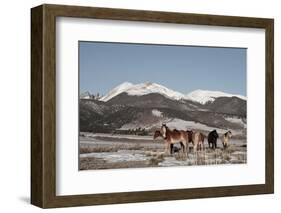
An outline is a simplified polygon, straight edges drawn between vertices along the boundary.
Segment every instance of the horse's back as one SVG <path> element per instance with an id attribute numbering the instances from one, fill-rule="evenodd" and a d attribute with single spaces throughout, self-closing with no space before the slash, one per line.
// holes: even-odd
<path id="1" fill-rule="evenodd" d="M 172 143 L 183 142 L 188 141 L 188 136 L 186 132 L 182 130 L 179 130 L 175 129 L 171 132 L 170 136 L 171 140 Z"/>

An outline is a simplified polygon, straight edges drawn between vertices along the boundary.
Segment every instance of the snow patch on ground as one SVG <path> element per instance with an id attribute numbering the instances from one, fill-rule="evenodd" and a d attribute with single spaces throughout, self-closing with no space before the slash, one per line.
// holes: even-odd
<path id="1" fill-rule="evenodd" d="M 226 120 L 232 123 L 238 124 L 244 127 L 245 128 L 246 128 L 246 124 L 241 118 L 235 117 L 225 117 L 225 121 Z"/>
<path id="2" fill-rule="evenodd" d="M 80 156 L 81 158 L 90 157 L 102 158 L 108 162 L 113 163 L 131 161 L 145 161 L 149 159 L 149 158 L 142 153 L 137 153 L 137 151 L 123 150 L 121 150 L 117 152 L 103 152 L 97 153 L 99 152 L 92 153 L 80 154 Z"/>
<path id="3" fill-rule="evenodd" d="M 187 121 L 175 118 L 176 119 L 170 119 L 170 120 L 165 122 L 167 126 L 171 129 L 186 130 L 198 130 L 207 131 L 211 131 L 215 129 L 219 132 L 217 133 L 222 133 L 226 130 L 213 127 L 208 126 L 204 124 L 195 122 L 193 121 Z"/>
<path id="4" fill-rule="evenodd" d="M 97 137 L 115 138 L 120 139 L 136 139 L 136 140 L 138 139 L 153 140 L 152 136 L 143 136 L 133 135 L 117 134 L 100 133 L 81 132 L 80 135 L 84 137 L 87 137 L 95 139 Z"/>
<path id="5" fill-rule="evenodd" d="M 152 111 L 152 115 L 156 116 L 157 117 L 162 117 L 163 116 L 161 111 L 157 110 L 158 109 L 153 109 Z"/>
<path id="6" fill-rule="evenodd" d="M 131 123 L 126 124 L 121 127 L 120 130 L 124 130 L 133 129 L 140 128 L 138 127 L 145 128 L 146 130 L 155 129 L 160 129 L 161 126 L 164 122 L 170 129 L 185 130 L 193 130 L 204 131 L 209 132 L 215 129 L 219 134 L 223 134 L 230 129 L 224 129 L 205 125 L 205 124 L 200 123 L 192 121 L 188 121 L 176 118 L 167 118 L 165 119 L 159 119 L 159 121 L 151 124 L 152 123 L 147 124 L 143 124 L 140 126 L 139 124 Z M 242 130 L 235 130 L 231 129 L 233 135 L 239 135 L 243 134 Z M 244 127 L 246 128 L 246 123 Z"/>

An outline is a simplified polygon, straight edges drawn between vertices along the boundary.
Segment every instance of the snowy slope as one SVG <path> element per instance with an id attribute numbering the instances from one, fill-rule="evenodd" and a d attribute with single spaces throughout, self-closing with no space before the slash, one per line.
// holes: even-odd
<path id="1" fill-rule="evenodd" d="M 218 91 L 196 90 L 186 95 L 163 86 L 155 83 L 145 82 L 147 83 L 133 84 L 128 82 L 124 82 L 110 91 L 110 92 L 99 100 L 103 101 L 107 101 L 120 94 L 124 92 L 132 96 L 140 96 L 149 94 L 153 93 L 157 93 L 174 100 L 179 100 L 183 99 L 204 104 L 208 102 L 211 102 L 215 100 L 215 98 L 222 97 L 232 97 L 234 96 L 244 100 L 246 100 L 246 97 L 239 95 L 235 95 L 222 92 Z"/>
<path id="2" fill-rule="evenodd" d="M 126 82 L 122 84 L 116 87 L 112 90 L 105 96 L 100 100 L 105 101 L 107 101 L 121 93 L 125 92 L 129 95 L 134 96 L 140 96 L 149 94 L 153 93 L 157 93 L 165 96 L 171 99 L 178 100 L 182 99 L 186 96 L 180 93 L 167 88 L 161 85 L 155 83 L 145 82 L 147 83 L 134 84 Z"/>
<path id="3" fill-rule="evenodd" d="M 113 89 L 107 94 L 100 99 L 101 101 L 105 101 L 105 102 L 118 95 L 119 94 L 123 93 L 124 92 L 133 86 L 133 84 L 129 82 L 124 82 Z"/>
<path id="4" fill-rule="evenodd" d="M 227 131 L 225 129 L 221 129 L 216 127 L 209 126 L 204 124 L 192 121 L 188 121 L 176 118 L 163 118 L 158 121 L 153 123 L 140 123 L 133 121 L 135 122 L 128 123 L 122 126 L 120 129 L 121 130 L 136 129 L 141 127 L 142 128 L 148 129 L 159 128 L 164 122 L 170 129 L 187 130 L 194 130 L 192 131 L 198 130 L 207 131 L 211 131 L 215 129 L 221 134 L 221 133 L 225 133 Z"/>
<path id="5" fill-rule="evenodd" d="M 81 94 L 80 95 L 80 99 L 91 99 L 91 95 L 88 91 L 86 92 L 85 92 Z"/>
<path id="6" fill-rule="evenodd" d="M 190 93 L 185 96 L 185 99 L 190 100 L 196 102 L 198 102 L 202 104 L 206 104 L 208 102 L 212 102 L 216 99 L 214 98 L 223 97 L 237 97 L 243 100 L 247 100 L 245 99 L 247 98 L 241 95 L 238 95 L 230 94 L 218 91 L 199 90 L 198 90 L 196 90 Z"/>

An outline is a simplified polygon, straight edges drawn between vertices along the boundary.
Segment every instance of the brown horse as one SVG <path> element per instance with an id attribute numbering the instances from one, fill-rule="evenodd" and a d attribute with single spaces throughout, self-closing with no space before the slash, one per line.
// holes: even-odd
<path id="1" fill-rule="evenodd" d="M 182 130 L 178 130 L 174 129 L 175 130 L 171 130 L 165 125 L 167 124 L 163 124 L 161 127 L 161 128 L 160 132 L 166 143 L 165 152 L 166 154 L 168 150 L 170 155 L 171 153 L 169 149 L 169 148 L 171 144 L 180 143 L 182 147 L 183 153 L 186 153 L 187 155 L 188 147 L 188 134 L 187 132 Z"/>
<path id="2" fill-rule="evenodd" d="M 153 137 L 154 140 L 158 138 L 159 137 L 163 138 L 163 137 L 161 133 L 159 130 L 156 130 Z M 173 144 L 170 144 L 170 153 L 174 154 L 173 153 L 173 152 L 178 151 L 179 151 L 179 149 L 175 147 L 175 151 L 174 148 Z"/>
<path id="3" fill-rule="evenodd" d="M 199 132 L 194 132 L 192 136 L 193 148 L 194 152 L 199 150 L 203 150 L 204 149 L 204 145 L 205 135 L 203 133 Z"/>
<path id="4" fill-rule="evenodd" d="M 188 134 L 188 142 L 193 144 L 193 151 L 202 150 L 204 149 L 204 141 L 206 137 L 203 133 L 199 132 L 193 132 L 192 130 L 188 130 L 186 131 Z"/>

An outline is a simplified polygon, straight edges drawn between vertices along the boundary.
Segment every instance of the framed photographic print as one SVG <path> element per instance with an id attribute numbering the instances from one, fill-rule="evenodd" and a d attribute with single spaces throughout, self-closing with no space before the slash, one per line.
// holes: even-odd
<path id="1" fill-rule="evenodd" d="M 31 148 L 31 204 L 44 208 L 169 200 L 273 193 L 274 189 L 274 48 L 274 19 L 192 14 L 58 5 L 42 5 L 31 9 L 31 77 L 32 135 Z"/>

